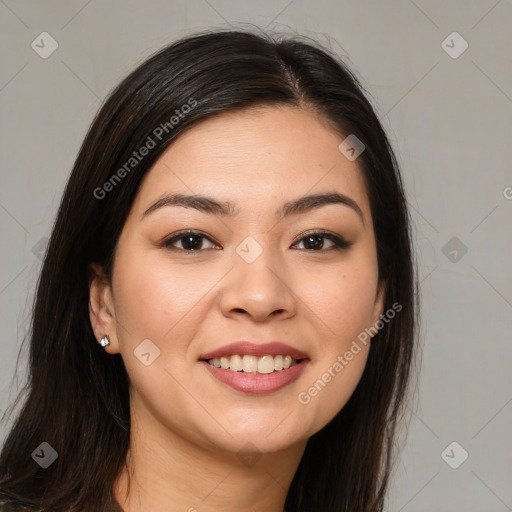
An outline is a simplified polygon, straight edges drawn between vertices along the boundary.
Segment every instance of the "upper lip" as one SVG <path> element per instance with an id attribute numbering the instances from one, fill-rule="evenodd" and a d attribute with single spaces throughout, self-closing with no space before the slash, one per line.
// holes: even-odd
<path id="1" fill-rule="evenodd" d="M 290 356 L 295 359 L 309 359 L 307 354 L 285 343 L 276 341 L 261 343 L 254 343 L 247 341 L 237 341 L 221 347 L 213 351 L 199 355 L 199 360 L 205 360 L 223 357 L 228 357 L 234 355 L 251 355 L 259 357 L 267 355 L 277 355 Z"/>

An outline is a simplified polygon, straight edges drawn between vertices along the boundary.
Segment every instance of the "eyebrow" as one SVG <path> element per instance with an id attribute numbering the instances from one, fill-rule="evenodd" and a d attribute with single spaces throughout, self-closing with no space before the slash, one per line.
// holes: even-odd
<path id="1" fill-rule="evenodd" d="M 211 197 L 200 195 L 187 195 L 179 193 L 167 195 L 159 199 L 143 212 L 141 220 L 151 213 L 160 208 L 170 206 L 177 206 L 187 208 L 193 208 L 204 213 L 218 215 L 226 217 L 233 217 L 238 215 L 239 211 L 236 206 L 228 201 L 220 202 Z M 343 194 L 336 192 L 331 193 L 317 194 L 304 196 L 292 201 L 286 203 L 276 212 L 276 216 L 279 220 L 294 215 L 300 214 L 332 204 L 341 204 L 349 207 L 356 212 L 364 224 L 364 218 L 362 210 L 354 200 Z"/>

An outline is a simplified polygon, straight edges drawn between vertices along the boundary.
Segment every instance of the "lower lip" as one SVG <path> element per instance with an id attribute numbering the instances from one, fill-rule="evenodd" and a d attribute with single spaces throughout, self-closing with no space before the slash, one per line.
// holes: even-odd
<path id="1" fill-rule="evenodd" d="M 279 390 L 298 379 L 309 361 L 303 359 L 300 363 L 288 369 L 278 371 L 268 374 L 256 374 L 246 373 L 242 371 L 234 371 L 227 369 L 218 368 L 204 361 L 200 361 L 211 373 L 214 377 L 238 391 L 258 395 L 271 393 Z"/>

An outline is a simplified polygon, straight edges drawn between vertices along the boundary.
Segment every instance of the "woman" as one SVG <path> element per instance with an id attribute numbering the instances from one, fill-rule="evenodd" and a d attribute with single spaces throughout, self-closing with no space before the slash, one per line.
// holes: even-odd
<path id="1" fill-rule="evenodd" d="M 188 511 L 239 510 L 282 512 L 383 511 L 393 456 L 393 444 L 411 373 L 416 331 L 417 292 L 408 214 L 398 166 L 383 129 L 355 77 L 336 58 L 314 44 L 241 31 L 219 31 L 189 36 L 161 50 L 133 71 L 110 95 L 87 133 L 64 193 L 38 283 L 31 334 L 29 392 L 0 455 L 0 493 L 6 510 L 93 511 Z"/>

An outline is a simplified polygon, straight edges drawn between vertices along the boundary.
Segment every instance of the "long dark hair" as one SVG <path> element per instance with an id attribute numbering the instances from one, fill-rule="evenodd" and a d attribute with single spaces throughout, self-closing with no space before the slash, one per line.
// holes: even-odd
<path id="1" fill-rule="evenodd" d="M 284 37 L 241 30 L 222 30 L 196 34 L 169 45 L 146 60 L 113 90 L 96 116 L 84 140 L 65 189 L 46 252 L 35 295 L 31 326 L 28 383 L 8 412 L 23 398 L 23 402 L 0 454 L 0 496 L 7 511 L 10 504 L 30 510 L 50 510 L 54 512 L 108 511 L 120 509 L 112 493 L 113 485 L 124 464 L 130 440 L 129 381 L 121 356 L 106 354 L 96 341 L 89 319 L 89 265 L 98 262 L 110 278 L 116 244 L 143 177 L 167 147 L 188 128 L 212 115 L 258 105 L 290 105 L 319 112 L 340 134 L 356 136 L 367 147 L 357 160 L 366 184 L 376 236 L 379 278 L 386 283 L 385 311 L 397 302 L 402 310 L 374 337 L 362 378 L 348 402 L 329 424 L 310 438 L 286 499 L 287 512 L 382 511 L 394 461 L 396 428 L 403 413 L 414 362 L 418 299 L 416 270 L 412 249 L 410 220 L 397 161 L 381 125 L 358 80 L 340 59 L 320 45 L 300 36 Z M 31 459 L 33 451 L 46 441 L 59 455 L 49 468 L 43 469 Z M 126 164 L 150 136 L 155 145 L 148 154 L 129 169 Z M 178 124 L 170 120 L 178 111 L 181 115 Z"/>

